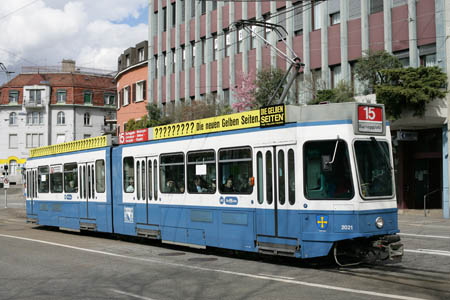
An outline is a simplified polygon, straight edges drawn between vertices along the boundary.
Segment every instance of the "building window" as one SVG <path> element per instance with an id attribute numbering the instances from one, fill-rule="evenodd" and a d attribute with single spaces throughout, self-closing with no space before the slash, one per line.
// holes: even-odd
<path id="1" fill-rule="evenodd" d="M 43 124 L 44 122 L 43 113 L 40 112 L 38 113 L 39 117 L 39 124 Z"/>
<path id="2" fill-rule="evenodd" d="M 370 14 L 373 14 L 384 11 L 383 10 L 383 0 L 370 0 Z"/>
<path id="3" fill-rule="evenodd" d="M 181 7 L 181 22 L 184 23 L 185 19 L 185 1 L 180 1 Z"/>
<path id="4" fill-rule="evenodd" d="M 89 134 L 84 134 L 83 137 L 83 139 L 86 139 L 91 137 L 91 135 Z"/>
<path id="5" fill-rule="evenodd" d="M 426 55 L 420 56 L 420 62 L 421 66 L 430 67 L 434 66 L 438 66 L 436 59 L 436 54 L 428 54 L 430 55 Z"/>
<path id="6" fill-rule="evenodd" d="M 57 134 L 56 139 L 56 144 L 64 143 L 66 141 L 65 138 L 65 134 Z"/>
<path id="7" fill-rule="evenodd" d="M 145 81 L 141 81 L 136 84 L 136 100 L 137 102 L 142 101 L 146 99 L 146 81 L 144 80 Z"/>
<path id="8" fill-rule="evenodd" d="M 17 123 L 17 114 L 15 112 L 11 112 L 13 113 L 10 113 L 9 118 L 9 125 L 16 125 Z"/>
<path id="9" fill-rule="evenodd" d="M 191 62 L 191 67 L 194 67 L 195 65 L 195 58 L 196 46 L 194 41 L 192 42 L 191 43 L 191 49 L 192 53 Z"/>
<path id="10" fill-rule="evenodd" d="M 253 26 L 251 27 L 252 31 L 250 39 L 250 49 L 255 49 L 256 47 L 256 33 L 257 27 L 255 26 Z"/>
<path id="11" fill-rule="evenodd" d="M 175 49 L 174 47 L 171 52 L 173 60 L 172 58 L 172 71 L 170 72 L 175 73 L 176 60 L 176 56 Z"/>
<path id="12" fill-rule="evenodd" d="M 201 56 L 202 64 L 205 64 L 206 62 L 206 40 L 205 38 L 201 38 L 201 45 L 202 49 L 201 47 L 202 52 Z"/>
<path id="13" fill-rule="evenodd" d="M 92 104 L 92 96 L 93 96 L 91 91 L 85 91 L 84 94 L 84 104 Z"/>
<path id="14" fill-rule="evenodd" d="M 128 53 L 125 57 L 126 61 L 126 67 L 129 67 L 130 65 L 130 56 Z"/>
<path id="15" fill-rule="evenodd" d="M 226 31 L 225 34 L 225 57 L 228 57 L 230 55 L 231 43 L 231 36 L 229 31 Z"/>
<path id="16" fill-rule="evenodd" d="M 340 22 L 340 12 L 335 12 L 337 13 L 330 14 L 330 24 L 332 25 L 339 24 Z"/>
<path id="17" fill-rule="evenodd" d="M 191 1 L 191 18 L 194 18 L 195 17 L 196 3 L 198 1 L 192 0 Z"/>
<path id="18" fill-rule="evenodd" d="M 405 68 L 409 67 L 409 50 L 403 50 L 405 51 L 400 51 L 393 54 L 399 59 L 399 60 L 403 67 Z"/>
<path id="19" fill-rule="evenodd" d="M 29 90 L 29 101 L 30 103 L 41 104 L 41 90 Z"/>
<path id="20" fill-rule="evenodd" d="M 144 48 L 140 48 L 139 50 L 138 48 L 138 54 L 139 62 L 144 61 L 145 59 L 145 55 Z"/>
<path id="21" fill-rule="evenodd" d="M 128 86 L 123 89 L 123 104 L 124 106 L 129 104 L 130 102 L 130 87 Z"/>
<path id="22" fill-rule="evenodd" d="M 183 71 L 185 68 L 186 51 L 186 50 L 184 45 L 182 45 L 181 48 L 182 55 L 181 70 Z"/>
<path id="23" fill-rule="evenodd" d="M 89 113 L 85 113 L 84 116 L 84 125 L 86 126 L 90 126 L 91 124 L 91 120 L 90 115 Z"/>
<path id="24" fill-rule="evenodd" d="M 294 10 L 294 33 L 296 36 L 304 34 L 303 33 L 303 8 L 301 4 L 300 6 L 296 6 Z"/>
<path id="25" fill-rule="evenodd" d="M 167 7 L 164 7 L 163 10 L 163 30 L 161 31 L 165 32 L 167 29 Z"/>
<path id="26" fill-rule="evenodd" d="M 213 35 L 212 33 L 213 47 L 213 52 L 212 50 L 213 57 L 213 61 L 217 60 L 217 56 L 218 42 L 217 34 L 215 32 Z"/>
<path id="27" fill-rule="evenodd" d="M 18 147 L 18 135 L 16 134 L 10 134 L 9 137 L 9 149 L 17 149 Z"/>
<path id="28" fill-rule="evenodd" d="M 163 54 L 164 66 L 162 74 L 162 76 L 165 76 L 167 71 L 167 54 L 164 52 Z"/>
<path id="29" fill-rule="evenodd" d="M 172 8 L 172 17 L 171 19 L 172 23 L 172 27 L 175 27 L 176 23 L 176 2 L 175 2 L 171 4 Z"/>
<path id="30" fill-rule="evenodd" d="M 33 148 L 37 147 L 44 146 L 44 141 L 43 134 L 26 134 L 26 147 L 29 148 Z"/>
<path id="31" fill-rule="evenodd" d="M 17 104 L 18 102 L 19 95 L 19 91 L 15 90 L 11 90 L 10 92 L 9 90 L 9 103 L 13 103 Z"/>
<path id="32" fill-rule="evenodd" d="M 317 30 L 321 29 L 321 4 L 319 1 L 318 3 L 314 3 L 312 6 L 312 20 L 313 30 Z M 314 2 L 316 2 L 315 0 Z"/>
<path id="33" fill-rule="evenodd" d="M 115 105 L 115 95 L 113 94 L 105 94 L 104 97 L 104 105 Z"/>
<path id="34" fill-rule="evenodd" d="M 57 118 L 57 124 L 60 125 L 64 125 L 65 123 L 65 116 L 64 112 L 60 111 L 59 113 L 58 111 Z"/>
<path id="35" fill-rule="evenodd" d="M 237 31 L 237 36 L 238 44 L 237 42 L 238 49 L 238 53 L 240 53 L 244 51 L 243 47 L 244 43 L 244 31 L 245 30 L 241 29 Z"/>
<path id="36" fill-rule="evenodd" d="M 336 88 L 341 80 L 343 80 L 342 75 L 341 69 L 341 65 L 338 65 L 330 67 L 331 73 L 331 88 Z"/>
<path id="37" fill-rule="evenodd" d="M 66 90 L 62 89 L 58 90 L 57 91 L 57 103 L 65 103 L 67 99 L 67 94 Z"/>

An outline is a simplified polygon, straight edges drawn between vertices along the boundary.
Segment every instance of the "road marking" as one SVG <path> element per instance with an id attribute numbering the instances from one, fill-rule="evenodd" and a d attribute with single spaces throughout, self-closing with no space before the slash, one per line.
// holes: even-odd
<path id="1" fill-rule="evenodd" d="M 429 249 L 420 249 L 414 250 L 406 249 L 403 251 L 407 252 L 416 253 L 427 254 L 445 256 L 450 256 L 450 251 L 437 250 Z"/>
<path id="2" fill-rule="evenodd" d="M 290 277 L 281 276 L 269 274 L 259 273 L 258 275 L 269 277 L 282 279 L 293 280 L 296 278 Z"/>
<path id="3" fill-rule="evenodd" d="M 423 298 L 419 298 L 399 295 L 382 293 L 334 286 L 287 279 L 277 278 L 261 275 L 257 275 L 245 273 L 202 267 L 170 262 L 147 258 L 143 258 L 124 255 L 108 252 L 73 246 L 51 242 L 16 236 L 0 234 L 0 237 L 10 238 L 39 243 L 87 252 L 121 258 L 154 263 L 177 267 L 180 267 L 189 269 L 233 275 L 250 278 L 266 280 L 287 283 L 297 285 L 305 286 L 337 291 L 360 294 L 394 299 L 409 300 L 424 300 Z"/>
<path id="4" fill-rule="evenodd" d="M 400 235 L 409 236 L 421 237 L 432 238 L 446 239 L 450 239 L 450 237 L 444 236 L 427 235 L 412 234 L 404 233 L 399 233 Z"/>
<path id="5" fill-rule="evenodd" d="M 148 300 L 154 300 L 156 299 L 140 296 L 135 294 L 129 293 L 123 291 L 112 289 L 109 290 L 116 293 L 132 297 L 139 299 Z"/>

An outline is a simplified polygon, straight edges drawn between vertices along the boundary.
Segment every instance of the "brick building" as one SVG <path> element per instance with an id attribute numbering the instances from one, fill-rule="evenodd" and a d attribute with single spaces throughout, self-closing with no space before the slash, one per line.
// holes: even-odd
<path id="1" fill-rule="evenodd" d="M 148 68 L 148 41 L 142 41 L 134 47 L 131 47 L 124 51 L 118 59 L 118 72 L 115 78 L 119 101 L 118 102 L 117 116 L 118 134 L 121 131 L 126 131 L 126 124 L 128 120 L 133 119 L 137 120 L 147 114 L 146 106 L 148 102 L 147 84 Z"/>
<path id="2" fill-rule="evenodd" d="M 115 133 L 115 126 L 107 125 L 109 120 L 115 120 L 116 105 L 115 100 L 115 88 L 112 75 L 108 75 L 95 70 L 80 69 L 75 67 L 75 62 L 66 60 L 61 67 L 35 67 L 23 68 L 22 73 L 0 87 L 0 141 L 0 166 L 8 164 L 11 176 L 11 182 L 20 181 L 20 171 L 28 156 L 29 150 L 33 148 L 101 135 L 107 133 Z"/>

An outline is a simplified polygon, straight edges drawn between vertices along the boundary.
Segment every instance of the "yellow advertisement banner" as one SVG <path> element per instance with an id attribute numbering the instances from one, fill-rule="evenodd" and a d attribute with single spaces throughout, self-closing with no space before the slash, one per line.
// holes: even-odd
<path id="1" fill-rule="evenodd" d="M 260 126 L 259 118 L 260 114 L 259 110 L 245 112 L 214 117 L 178 123 L 159 126 L 153 128 L 153 140 L 177 137 L 211 133 L 256 127 Z"/>

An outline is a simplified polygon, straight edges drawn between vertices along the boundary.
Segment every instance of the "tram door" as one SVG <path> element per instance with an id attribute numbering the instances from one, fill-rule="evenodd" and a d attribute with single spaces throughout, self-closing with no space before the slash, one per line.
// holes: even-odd
<path id="1" fill-rule="evenodd" d="M 290 237 L 288 208 L 295 203 L 295 190 L 294 145 L 283 145 L 255 149 L 256 173 L 255 185 L 257 189 L 257 234 L 265 236 L 286 237 Z"/>
<path id="2" fill-rule="evenodd" d="M 37 197 L 37 181 L 38 183 L 37 176 L 37 169 L 29 169 L 27 172 L 26 182 L 27 186 L 27 196 L 30 200 L 28 212 L 31 214 L 34 214 L 34 201 Z"/>
<path id="3" fill-rule="evenodd" d="M 87 162 L 85 163 L 81 163 L 78 165 L 79 185 L 80 210 L 80 218 L 84 218 L 87 219 L 91 218 L 95 218 L 95 211 L 90 211 L 89 203 L 95 198 L 95 162 Z M 91 204 L 91 210 L 93 206 Z"/>
<path id="4" fill-rule="evenodd" d="M 157 199 L 158 192 L 157 183 L 157 156 L 151 156 L 149 157 L 137 158 L 135 163 L 136 165 L 135 167 L 136 173 L 135 175 L 137 180 L 136 185 L 136 198 L 138 202 L 139 206 L 137 213 L 137 222 L 144 224 L 152 224 L 151 219 L 151 203 Z"/>

